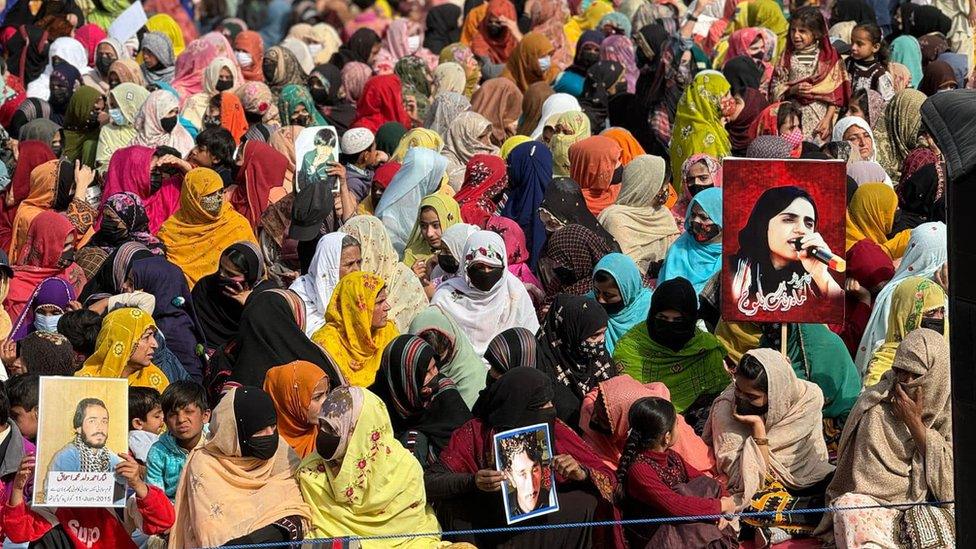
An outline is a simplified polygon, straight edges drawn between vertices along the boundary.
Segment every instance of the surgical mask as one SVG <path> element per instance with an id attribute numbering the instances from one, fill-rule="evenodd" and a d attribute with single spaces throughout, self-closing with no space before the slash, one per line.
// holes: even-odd
<path id="1" fill-rule="evenodd" d="M 63 315 L 61 314 L 49 315 L 35 314 L 34 322 L 34 326 L 37 331 L 46 332 L 57 332 L 58 322 Z"/>
<path id="2" fill-rule="evenodd" d="M 920 323 L 920 327 L 929 329 L 937 332 L 944 335 L 944 327 L 945 323 L 944 319 L 932 318 L 927 318 L 923 317 Z"/>
<path id="3" fill-rule="evenodd" d="M 321 44 L 309 44 L 308 47 L 311 54 L 313 58 L 319 54 L 322 51 L 323 47 Z"/>
<path id="4" fill-rule="evenodd" d="M 501 267 L 494 267 L 487 271 L 477 268 L 468 270 L 468 276 L 472 286 L 481 291 L 487 292 L 494 288 L 501 279 L 505 270 Z"/>
<path id="5" fill-rule="evenodd" d="M 324 460 L 333 460 L 338 449 L 341 439 L 336 433 L 327 433 L 319 429 L 316 439 L 316 451 Z"/>
<path id="6" fill-rule="evenodd" d="M 160 124 L 165 133 L 171 133 L 175 129 L 177 122 L 177 116 L 169 116 L 160 120 Z"/>
<path id="7" fill-rule="evenodd" d="M 707 225 L 697 222 L 692 222 L 691 230 L 696 241 L 700 243 L 708 242 L 720 234 L 721 230 L 720 226 L 714 223 Z"/>
<path id="8" fill-rule="evenodd" d="M 200 200 L 201 207 L 204 211 L 213 215 L 218 214 L 223 204 L 223 196 L 219 193 L 215 193 L 215 194 L 202 197 Z"/>
<path id="9" fill-rule="evenodd" d="M 549 55 L 544 57 L 540 58 L 539 57 L 538 62 L 540 69 L 544 72 L 548 71 L 551 66 L 551 59 Z"/>
<path id="10" fill-rule="evenodd" d="M 320 105 L 324 104 L 328 101 L 329 91 L 325 88 L 311 88 L 310 91 L 313 100 L 316 105 Z"/>
<path id="11" fill-rule="evenodd" d="M 261 460 L 269 460 L 276 454 L 279 443 L 279 436 L 277 432 L 264 436 L 253 436 L 245 440 L 242 446 L 242 457 L 252 457 Z"/>
<path id="12" fill-rule="evenodd" d="M 407 45 L 409 53 L 413 53 L 420 49 L 421 43 L 421 36 L 410 36 L 407 40 Z"/>
<path id="13" fill-rule="evenodd" d="M 229 90 L 233 87 L 233 80 L 218 80 L 215 86 L 215 90 L 218 92 L 223 92 Z"/>
<path id="14" fill-rule="evenodd" d="M 589 50 L 583 50 L 579 55 L 579 62 L 580 66 L 584 68 L 588 68 L 593 65 L 599 61 L 600 55 L 599 51 Z"/>
<path id="15" fill-rule="evenodd" d="M 236 57 L 239 63 L 242 68 L 250 68 L 253 64 L 253 60 L 252 56 L 248 53 L 243 51 L 236 51 Z"/>
<path id="16" fill-rule="evenodd" d="M 603 303 L 601 304 L 609 316 L 613 316 L 621 312 L 625 308 L 625 304 L 622 299 L 620 301 L 613 303 Z"/>
<path id="17" fill-rule="evenodd" d="M 456 274 L 459 268 L 459 262 L 451 255 L 437 254 L 437 260 L 438 264 L 445 273 Z"/>
<path id="18" fill-rule="evenodd" d="M 114 59 L 107 55 L 103 54 L 99 54 L 96 58 L 95 65 L 98 71 L 103 77 L 107 77 L 109 69 L 114 62 Z"/>
<path id="19" fill-rule="evenodd" d="M 109 109 L 109 115 L 111 119 L 112 123 L 118 126 L 124 126 L 128 125 L 128 121 L 125 118 L 121 110 L 117 108 Z"/>

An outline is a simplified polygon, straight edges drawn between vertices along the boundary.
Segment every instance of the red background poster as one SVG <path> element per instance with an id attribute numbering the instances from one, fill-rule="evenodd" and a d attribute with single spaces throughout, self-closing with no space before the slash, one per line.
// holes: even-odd
<path id="1" fill-rule="evenodd" d="M 846 208 L 846 164 L 842 161 L 743 159 L 726 158 L 723 162 L 723 221 L 722 318 L 733 321 L 811 323 L 840 323 L 844 317 L 844 275 L 815 265 L 811 274 L 804 269 L 801 261 L 788 262 L 786 269 L 773 269 L 767 228 L 774 222 L 768 217 L 793 208 L 781 209 L 782 205 L 791 203 L 792 197 L 806 191 L 812 199 L 816 214 L 813 230 L 799 229 L 786 235 L 819 233 L 832 253 L 842 258 L 845 254 Z M 757 203 L 767 190 L 780 187 L 796 187 L 771 194 L 786 198 L 764 204 L 773 204 L 776 211 L 766 211 L 760 206 L 753 227 L 743 232 Z M 805 199 L 796 204 L 809 204 Z M 743 243 L 747 249 L 740 250 Z"/>

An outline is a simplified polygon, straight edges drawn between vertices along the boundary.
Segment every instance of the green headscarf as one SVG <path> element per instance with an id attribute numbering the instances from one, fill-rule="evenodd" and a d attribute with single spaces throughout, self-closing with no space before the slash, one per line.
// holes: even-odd
<path id="1" fill-rule="evenodd" d="M 428 341 L 439 339 L 449 340 L 451 347 L 440 368 L 441 373 L 453 380 L 462 398 L 469 408 L 473 407 L 486 383 L 486 371 L 484 362 L 476 353 L 467 336 L 440 308 L 432 306 L 418 314 L 410 324 L 409 333 L 416 334 Z M 443 352 L 440 345 L 435 342 L 434 347 L 439 352 Z"/>
<path id="2" fill-rule="evenodd" d="M 407 128 L 397 122 L 387 122 L 380 126 L 376 135 L 376 141 L 377 149 L 386 153 L 389 155 L 393 155 L 403 137 L 407 132 Z"/>
<path id="3" fill-rule="evenodd" d="M 324 118 L 317 109 L 307 87 L 303 85 L 293 84 L 287 84 L 282 90 L 278 100 L 279 115 L 283 126 L 288 126 L 293 125 L 291 121 L 291 115 L 298 106 L 303 106 L 310 116 L 309 126 L 323 126 L 328 124 Z"/>
<path id="4" fill-rule="evenodd" d="M 417 210 L 417 219 L 405 246 L 402 262 L 410 268 L 417 260 L 427 260 L 435 253 L 423 236 L 420 224 L 420 216 L 423 209 L 428 207 L 434 209 L 438 217 L 442 231 L 462 221 L 458 203 L 452 198 L 442 194 L 436 193 L 423 198 Z"/>
<path id="5" fill-rule="evenodd" d="M 394 72 L 400 79 L 403 86 L 402 95 L 414 97 L 417 103 L 418 111 L 418 117 L 423 121 L 429 108 L 431 92 L 430 84 L 432 77 L 425 61 L 416 56 L 407 56 L 400 59 L 394 67 Z"/>
<path id="6" fill-rule="evenodd" d="M 95 159 L 100 130 L 100 125 L 91 121 L 91 112 L 95 104 L 102 96 L 101 91 L 89 86 L 81 86 L 73 94 L 68 104 L 64 121 L 64 141 L 63 153 L 70 161 L 81 160 L 83 164 L 95 168 Z"/>

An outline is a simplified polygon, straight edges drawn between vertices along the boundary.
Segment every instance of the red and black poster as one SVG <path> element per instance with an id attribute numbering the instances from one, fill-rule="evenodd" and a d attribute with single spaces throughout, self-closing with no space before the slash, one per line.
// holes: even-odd
<path id="1" fill-rule="evenodd" d="M 726 158 L 723 162 L 723 219 L 722 318 L 732 321 L 810 323 L 841 323 L 844 317 L 844 257 L 846 222 L 846 163 L 839 161 L 805 160 L 777 160 Z"/>

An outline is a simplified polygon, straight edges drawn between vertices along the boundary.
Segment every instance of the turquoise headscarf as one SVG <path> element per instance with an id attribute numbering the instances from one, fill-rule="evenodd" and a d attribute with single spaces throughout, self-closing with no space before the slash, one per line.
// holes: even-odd
<path id="1" fill-rule="evenodd" d="M 721 241 L 708 244 L 697 242 L 691 232 L 692 212 L 694 205 L 698 204 L 707 215 L 720 227 L 722 226 L 722 190 L 718 188 L 710 188 L 699 193 L 690 201 L 684 225 L 686 230 L 669 248 L 658 276 L 658 284 L 677 277 L 683 277 L 691 282 L 696 291 L 700 294 L 706 282 L 721 269 L 722 251 Z"/>
<path id="2" fill-rule="evenodd" d="M 917 39 L 909 35 L 902 35 L 895 39 L 891 44 L 891 60 L 906 66 L 911 74 L 912 83 L 912 88 L 917 89 L 920 82 L 923 76 L 922 59 L 922 55 L 919 43 Z"/>
<path id="3" fill-rule="evenodd" d="M 649 310 L 652 293 L 648 288 L 644 287 L 642 277 L 638 268 L 634 262 L 629 256 L 619 253 L 612 253 L 603 257 L 596 265 L 594 269 L 594 275 L 598 272 L 604 272 L 613 277 L 619 289 L 624 308 L 614 315 L 610 315 L 607 327 L 605 345 L 608 352 L 612 357 L 617 341 L 621 338 L 634 326 L 645 320 Z M 591 291 L 587 296 L 596 299 L 595 292 Z"/>

